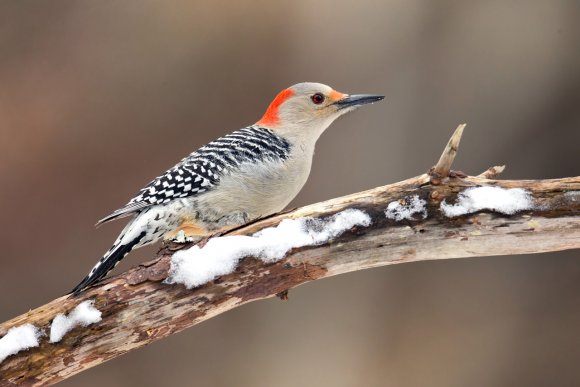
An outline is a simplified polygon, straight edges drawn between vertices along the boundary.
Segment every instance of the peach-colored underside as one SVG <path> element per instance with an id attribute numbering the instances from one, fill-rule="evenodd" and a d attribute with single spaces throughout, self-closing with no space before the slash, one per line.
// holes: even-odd
<path id="1" fill-rule="evenodd" d="M 165 234 L 163 237 L 166 240 L 170 240 L 176 237 L 179 232 L 183 231 L 186 237 L 203 237 L 208 235 L 211 233 L 206 229 L 190 220 L 187 220 L 182 223 L 175 229 Z"/>

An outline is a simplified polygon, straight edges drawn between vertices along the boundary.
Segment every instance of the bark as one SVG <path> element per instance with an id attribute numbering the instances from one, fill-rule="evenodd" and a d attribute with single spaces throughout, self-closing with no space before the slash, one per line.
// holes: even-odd
<path id="1" fill-rule="evenodd" d="M 102 321 L 87 327 L 75 328 L 56 344 L 50 344 L 45 336 L 38 347 L 17 353 L 0 363 L 0 385 L 44 385 L 58 382 L 84 370 L 189 327 L 248 302 L 276 296 L 287 297 L 287 290 L 307 282 L 339 274 L 386 265 L 425 260 L 536 253 L 580 248 L 580 177 L 546 180 L 489 180 L 502 170 L 496 166 L 476 178 L 449 171 L 459 139 L 451 140 L 439 163 L 432 172 L 397 183 L 311 205 L 265 219 L 234 230 L 230 234 L 250 235 L 263 228 L 277 225 L 282 219 L 308 216 L 324 218 L 349 208 L 364 210 L 372 219 L 372 226 L 354 228 L 326 244 L 293 249 L 279 262 L 270 265 L 249 256 L 242 260 L 235 272 L 192 290 L 179 285 L 164 285 L 174 250 L 189 246 L 166 246 L 156 259 L 108 279 L 76 297 L 64 296 L 0 325 L 0 337 L 13 327 L 30 322 L 48 333 L 51 321 L 57 313 L 67 313 L 82 301 L 91 299 L 102 313 Z M 439 208 L 442 199 L 452 204 L 460 191 L 472 186 L 492 186 L 528 189 L 533 197 L 534 209 L 507 216 L 489 210 L 454 218 L 444 217 Z M 428 217 L 417 216 L 411 220 L 395 221 L 384 216 L 387 205 L 394 201 L 405 202 L 413 194 L 427 202 Z"/>

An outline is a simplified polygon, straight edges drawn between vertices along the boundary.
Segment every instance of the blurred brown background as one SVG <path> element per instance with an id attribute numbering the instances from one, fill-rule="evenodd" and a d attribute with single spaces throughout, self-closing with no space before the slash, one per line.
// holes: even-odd
<path id="1" fill-rule="evenodd" d="M 291 1 L 64 1 L 3 0 L 0 4 L 0 219 L 1 225 L 0 320 L 6 320 L 65 293 L 81 279 L 113 241 L 124 221 L 94 229 L 94 222 L 125 203 L 139 188 L 191 151 L 218 136 L 256 121 L 278 90 L 300 81 L 320 81 L 346 92 L 385 93 L 386 101 L 351 114 L 333 125 L 319 141 L 311 178 L 293 205 L 298 206 L 370 188 L 419 174 L 432 166 L 457 123 L 469 123 L 455 167 L 474 175 L 495 164 L 508 164 L 504 178 L 553 178 L 580 174 L 580 1 Z M 271 300 L 250 304 L 68 380 L 62 386 L 546 386 L 580 386 L 580 259 L 578 250 L 564 253 L 416 263 L 359 272 L 306 285 L 291 292 L 289 303 Z M 151 257 L 155 249 L 140 249 L 122 263 L 117 272 Z"/>

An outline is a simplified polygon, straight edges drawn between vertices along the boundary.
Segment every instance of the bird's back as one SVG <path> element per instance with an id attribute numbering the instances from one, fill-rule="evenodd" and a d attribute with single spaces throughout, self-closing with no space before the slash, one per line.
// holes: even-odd
<path id="1" fill-rule="evenodd" d="M 264 163 L 277 163 L 285 160 L 290 156 L 291 146 L 289 142 L 269 129 L 256 126 L 251 126 L 233 132 L 211 142 L 190 154 L 173 167 L 150 182 L 132 199 L 123 207 L 101 220 L 99 224 L 135 213 L 152 206 L 163 205 L 178 199 L 189 198 L 193 199 L 218 187 L 224 177 L 243 169 L 248 165 L 260 165 Z"/>

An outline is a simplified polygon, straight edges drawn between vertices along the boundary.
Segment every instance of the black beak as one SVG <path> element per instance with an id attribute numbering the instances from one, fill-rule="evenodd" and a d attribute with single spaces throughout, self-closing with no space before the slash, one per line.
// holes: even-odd
<path id="1" fill-rule="evenodd" d="M 344 108 L 374 103 L 384 99 L 384 96 L 374 95 L 361 94 L 359 95 L 350 95 L 334 103 L 338 106 L 339 110 Z"/>

